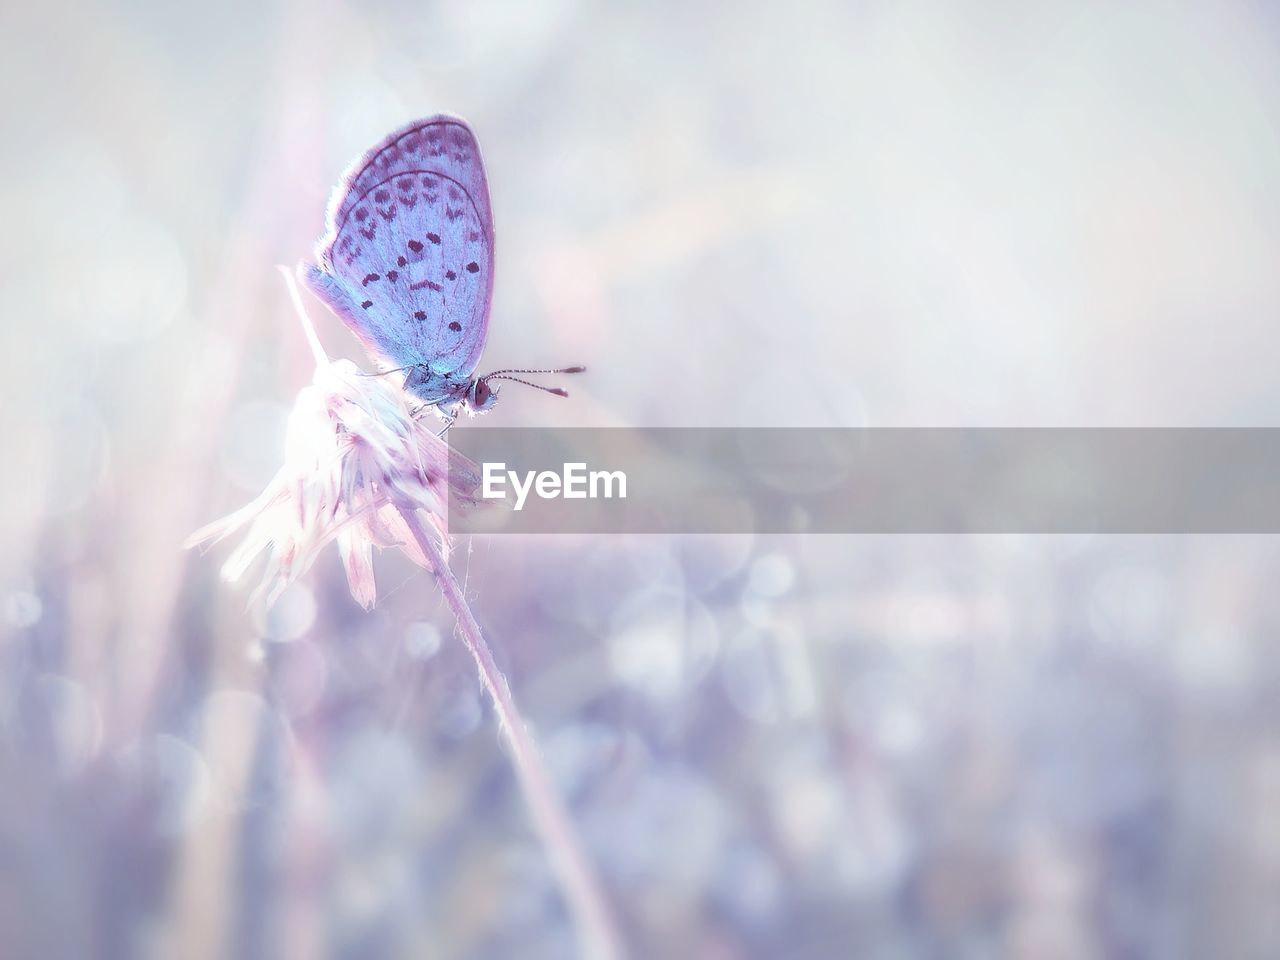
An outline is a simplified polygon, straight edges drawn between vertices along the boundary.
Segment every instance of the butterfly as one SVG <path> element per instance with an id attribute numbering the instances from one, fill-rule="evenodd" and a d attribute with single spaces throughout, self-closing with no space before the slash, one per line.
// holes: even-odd
<path id="1" fill-rule="evenodd" d="M 582 366 L 543 370 L 499 370 L 477 377 L 474 373 L 486 343 L 494 282 L 494 227 L 486 174 L 476 137 L 464 119 L 436 114 L 395 131 L 355 161 L 341 179 L 326 210 L 326 232 L 316 246 L 316 263 L 299 266 L 299 279 L 343 321 L 387 374 L 405 371 L 404 389 L 452 422 L 460 408 L 474 415 L 492 408 L 498 392 L 489 381 L 510 380 L 566 397 L 568 392 L 523 380 L 513 374 L 582 372 Z"/>

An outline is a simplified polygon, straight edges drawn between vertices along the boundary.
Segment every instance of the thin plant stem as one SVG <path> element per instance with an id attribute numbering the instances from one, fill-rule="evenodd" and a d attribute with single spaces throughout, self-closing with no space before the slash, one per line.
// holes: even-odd
<path id="1" fill-rule="evenodd" d="M 329 361 L 303 303 L 292 271 L 280 264 L 277 268 L 283 276 L 289 296 L 297 314 L 312 352 L 318 368 L 326 367 Z"/>
<path id="2" fill-rule="evenodd" d="M 459 633 L 477 665 L 481 681 L 491 698 L 499 721 L 499 727 L 512 756 L 535 825 L 544 842 L 578 929 L 584 955 L 592 960 L 618 960 L 623 956 L 622 945 L 594 870 L 511 693 L 506 678 L 498 668 L 476 620 L 434 537 L 424 526 L 415 510 L 404 509 L 400 512 L 432 568 L 447 605 L 456 618 Z"/>

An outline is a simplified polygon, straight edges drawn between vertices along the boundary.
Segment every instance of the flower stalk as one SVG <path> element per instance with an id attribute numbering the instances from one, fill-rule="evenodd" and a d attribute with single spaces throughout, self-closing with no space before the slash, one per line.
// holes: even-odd
<path id="1" fill-rule="evenodd" d="M 622 956 L 620 942 L 592 866 L 511 693 L 507 680 L 495 663 L 489 647 L 455 577 L 434 540 L 414 513 L 405 513 L 404 521 L 429 561 L 446 603 L 456 619 L 459 634 L 478 667 L 480 680 L 492 700 L 500 730 L 510 752 L 535 825 L 542 838 L 576 922 L 586 957 L 613 960 Z"/>
<path id="2" fill-rule="evenodd" d="M 236 581 L 263 551 L 268 555 L 264 578 L 256 596 L 271 604 L 288 585 L 307 571 L 323 547 L 336 540 L 354 599 L 367 609 L 377 600 L 371 548 L 397 548 L 435 577 L 492 703 L 524 797 L 576 925 L 584 956 L 590 960 L 614 960 L 624 953 L 592 864 L 507 684 L 447 561 L 446 504 L 475 505 L 478 476 L 474 464 L 451 453 L 447 443 L 413 415 L 405 392 L 385 377 L 365 375 L 347 360 L 330 361 L 305 310 L 292 275 L 282 269 L 296 312 L 316 361 L 314 381 L 300 393 L 291 416 L 284 465 L 265 490 L 252 503 L 196 532 L 187 542 L 188 547 L 214 542 L 247 527 L 248 533 L 223 566 L 223 578 Z"/>

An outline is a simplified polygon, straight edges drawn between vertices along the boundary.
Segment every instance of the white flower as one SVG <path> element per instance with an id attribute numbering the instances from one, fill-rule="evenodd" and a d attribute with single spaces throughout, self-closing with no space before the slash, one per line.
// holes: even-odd
<path id="1" fill-rule="evenodd" d="M 474 464 L 450 450 L 448 444 L 412 414 L 406 393 L 387 377 L 365 375 L 349 360 L 328 361 L 290 286 L 318 363 L 313 382 L 300 392 L 289 419 L 284 464 L 265 490 L 245 507 L 196 531 L 184 544 L 189 548 L 216 542 L 248 525 L 248 533 L 226 561 L 221 572 L 227 581 L 237 581 L 261 552 L 269 549 L 267 568 L 253 599 L 272 603 L 287 585 L 305 573 L 328 542 L 337 540 L 353 597 L 367 610 L 376 602 L 376 587 L 372 564 L 372 547 L 399 547 L 417 564 L 431 570 L 431 564 L 405 518 L 438 537 L 442 556 L 447 556 L 447 512 L 451 496 L 454 506 L 475 504 L 479 476 Z"/>

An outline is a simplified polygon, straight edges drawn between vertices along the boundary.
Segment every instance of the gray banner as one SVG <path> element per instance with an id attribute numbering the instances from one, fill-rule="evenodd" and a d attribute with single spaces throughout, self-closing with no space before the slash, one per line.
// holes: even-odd
<path id="1" fill-rule="evenodd" d="M 449 521 L 454 532 L 565 533 L 805 533 L 1185 533 L 1280 532 L 1280 429 L 453 429 L 451 445 L 482 467 L 487 504 L 470 510 L 452 509 Z"/>

